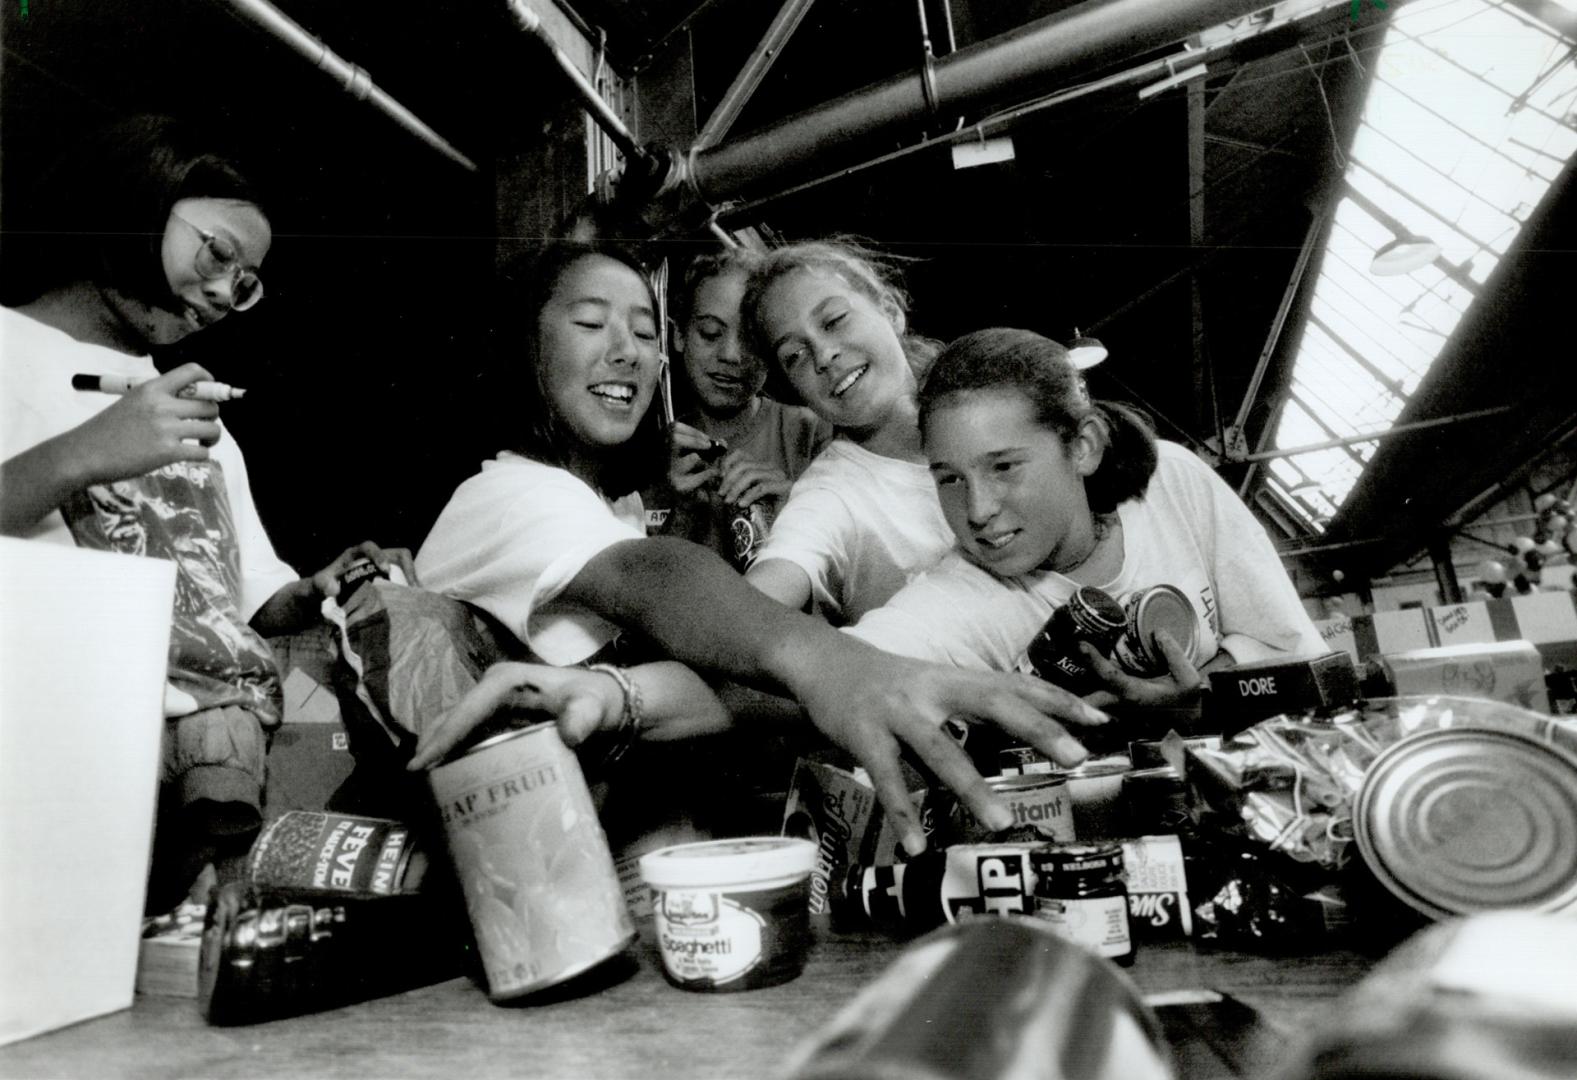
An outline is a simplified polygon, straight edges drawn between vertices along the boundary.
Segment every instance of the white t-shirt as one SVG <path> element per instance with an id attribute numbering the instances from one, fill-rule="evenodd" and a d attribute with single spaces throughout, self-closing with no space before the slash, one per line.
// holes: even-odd
<path id="1" fill-rule="evenodd" d="M 935 565 L 952 547 L 955 539 L 943 515 L 927 466 L 877 455 L 842 437 L 827 445 L 795 483 L 755 561 L 781 559 L 801 568 L 809 577 L 818 609 L 833 622 L 851 623 L 888 600 L 915 575 Z"/>
<path id="2" fill-rule="evenodd" d="M 1203 666 L 1223 648 L 1240 664 L 1279 656 L 1320 655 L 1328 650 L 1301 603 L 1263 528 L 1237 496 L 1198 458 L 1180 445 L 1158 442 L 1158 465 L 1143 498 L 1125 502 L 1118 507 L 1124 547 L 1123 565 L 1113 580 L 1097 585 L 1120 600 L 1152 585 L 1169 584 L 1180 588 L 1194 605 L 1199 627 L 1192 662 Z M 1055 571 L 1040 571 L 1017 578 L 998 578 L 955 553 L 846 631 L 884 650 L 968 668 L 995 670 L 1024 669 L 1027 648 L 1054 608 L 1062 605 L 1079 585 Z"/>
<path id="3" fill-rule="evenodd" d="M 74 373 L 150 377 L 160 374 L 150 359 L 83 342 L 12 309 L 0 308 L 0 356 L 5 357 L 0 378 L 0 460 L 6 460 L 83 423 L 116 401 L 112 395 L 74 390 L 70 383 Z M 221 422 L 221 435 L 209 455 L 222 471 L 240 559 L 238 610 L 243 623 L 280 589 L 300 579 L 296 571 L 278 558 L 254 507 L 246 466 L 240 448 Z M 60 510 L 53 510 L 25 534 L 25 538 L 70 545 L 76 542 Z"/>
<path id="4" fill-rule="evenodd" d="M 619 628 L 586 607 L 557 597 L 593 557 L 617 542 L 645 537 L 644 510 L 638 493 L 610 502 L 568 471 L 504 451 L 459 486 L 440 515 L 416 557 L 416 570 L 424 587 L 476 605 L 500 620 L 545 663 L 563 666 L 586 660 L 617 635 Z"/>

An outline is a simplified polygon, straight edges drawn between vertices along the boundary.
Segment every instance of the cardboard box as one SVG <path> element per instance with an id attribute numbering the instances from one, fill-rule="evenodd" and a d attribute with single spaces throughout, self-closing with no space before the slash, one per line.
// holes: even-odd
<path id="1" fill-rule="evenodd" d="M 324 810 L 340 785 L 351 775 L 355 765 L 347 734 L 339 723 L 287 723 L 274 732 L 268 756 L 265 792 L 265 810 L 271 816 L 290 810 Z"/>
<path id="2" fill-rule="evenodd" d="M 203 904 L 183 903 L 173 914 L 145 919 L 136 974 L 136 992 L 158 996 L 194 998 L 198 997 L 198 969 L 206 908 Z"/>
<path id="3" fill-rule="evenodd" d="M 132 1005 L 157 795 L 175 567 L 169 561 L 86 550 L 36 541 L 0 538 L 0 654 L 6 666 L 0 684 L 0 1045 Z"/>
<path id="4" fill-rule="evenodd" d="M 1312 709 L 1325 709 L 1349 704 L 1359 697 L 1358 671 L 1351 656 L 1344 652 L 1332 652 L 1319 657 L 1290 660 L 1279 659 L 1244 665 L 1210 674 L 1210 708 L 1226 734 L 1231 734 L 1265 718 L 1285 713 L 1297 714 Z"/>
<path id="5" fill-rule="evenodd" d="M 1504 641 L 1491 643 L 1474 643 L 1417 650 L 1378 657 L 1377 661 L 1395 693 L 1402 695 L 1425 695 L 1440 694 L 1487 698 L 1546 713 L 1550 711 L 1542 658 L 1538 648 L 1529 641 Z"/>
<path id="6" fill-rule="evenodd" d="M 829 917 L 834 896 L 842 886 L 850 866 L 886 866 L 894 863 L 900 840 L 878 805 L 873 787 L 863 769 L 843 766 L 826 760 L 802 758 L 797 762 L 785 807 L 782 834 L 813 840 L 820 850 L 811 878 L 811 915 Z M 911 782 L 912 800 L 923 821 L 926 792 L 917 777 L 905 770 Z"/>

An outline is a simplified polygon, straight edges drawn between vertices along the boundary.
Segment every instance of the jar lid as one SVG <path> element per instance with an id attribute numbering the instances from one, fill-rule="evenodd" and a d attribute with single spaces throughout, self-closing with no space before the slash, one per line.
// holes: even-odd
<path id="1" fill-rule="evenodd" d="M 1079 874 L 1090 873 L 1109 874 L 1120 873 L 1123 868 L 1122 845 L 1115 843 L 1087 843 L 1073 842 L 1048 844 L 1031 852 L 1031 864 L 1038 872 L 1053 874 Z"/>
<path id="2" fill-rule="evenodd" d="M 987 785 L 994 793 L 1010 796 L 1023 792 L 1058 787 L 1065 784 L 1065 777 L 1063 773 L 1055 771 L 1023 772 L 1005 773 L 986 778 Z"/>
<path id="3" fill-rule="evenodd" d="M 1354 831 L 1361 854 L 1371 871 L 1391 892 L 1418 911 L 1435 918 L 1505 908 L 1552 912 L 1577 908 L 1577 863 L 1570 855 L 1577 847 L 1577 756 L 1511 732 L 1451 727 L 1410 736 L 1384 750 L 1367 769 L 1354 804 Z"/>
<path id="4" fill-rule="evenodd" d="M 643 879 L 651 887 L 661 889 L 735 887 L 809 875 L 815 863 L 818 845 L 809 840 L 781 837 L 747 837 L 672 845 L 641 856 L 639 863 Z"/>
<path id="5" fill-rule="evenodd" d="M 1069 612 L 1080 625 L 1093 633 L 1108 633 L 1121 630 L 1127 625 L 1128 615 L 1124 608 L 1114 597 L 1098 587 L 1085 585 L 1076 589 L 1067 602 Z"/>

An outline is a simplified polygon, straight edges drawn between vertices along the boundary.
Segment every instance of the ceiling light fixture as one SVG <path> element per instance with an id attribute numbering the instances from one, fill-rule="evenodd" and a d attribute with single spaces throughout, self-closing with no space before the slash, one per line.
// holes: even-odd
<path id="1" fill-rule="evenodd" d="M 1428 238 L 1411 234 L 1403 234 L 1381 246 L 1376 252 L 1371 262 L 1370 272 L 1377 276 L 1396 276 L 1412 272 L 1432 263 L 1442 253 L 1439 244 Z"/>
<path id="2" fill-rule="evenodd" d="M 1074 337 L 1068 346 L 1069 358 L 1075 368 L 1082 371 L 1094 366 L 1105 360 L 1109 354 L 1107 348 L 1096 338 L 1084 335 L 1075 327 Z"/>

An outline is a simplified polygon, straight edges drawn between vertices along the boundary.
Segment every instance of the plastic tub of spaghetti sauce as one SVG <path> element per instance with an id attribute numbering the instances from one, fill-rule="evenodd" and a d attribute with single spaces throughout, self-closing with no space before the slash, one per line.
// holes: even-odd
<path id="1" fill-rule="evenodd" d="M 694 991 L 721 992 L 754 989 L 787 981 L 800 974 L 810 945 L 808 913 L 809 877 L 818 852 L 814 842 L 778 837 L 754 837 L 700 842 L 666 847 L 640 857 L 643 880 L 654 890 L 655 923 L 665 974 L 674 985 Z"/>

